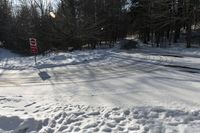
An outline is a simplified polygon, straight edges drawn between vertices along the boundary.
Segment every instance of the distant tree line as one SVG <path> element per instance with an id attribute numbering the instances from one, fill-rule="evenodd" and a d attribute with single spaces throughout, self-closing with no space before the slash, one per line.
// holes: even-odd
<path id="1" fill-rule="evenodd" d="M 125 7 L 126 3 L 126 0 L 61 0 L 53 6 L 51 3 L 46 3 L 41 0 L 19 0 L 17 7 L 12 4 L 10 0 L 0 0 L 0 41 L 4 42 L 5 47 L 19 51 L 29 53 L 29 49 L 28 40 L 31 36 L 37 38 L 39 46 L 40 51 L 42 52 L 53 49 L 63 50 L 67 50 L 69 47 L 73 47 L 75 49 L 80 49 L 85 46 L 95 49 L 97 46 L 106 45 L 110 46 L 119 39 L 125 38 L 127 34 L 127 30 L 126 23 L 129 23 L 126 20 L 126 11 Z M 49 13 L 54 13 L 56 17 L 51 17 Z"/>
<path id="2" fill-rule="evenodd" d="M 182 35 L 185 35 L 187 47 L 191 47 L 192 32 L 197 29 L 199 29 L 200 15 L 200 0 L 60 0 L 56 3 L 49 3 L 42 0 L 19 0 L 17 6 L 13 4 L 11 0 L 0 0 L 0 41 L 3 42 L 5 47 L 11 49 L 18 51 L 18 52 L 29 53 L 29 45 L 28 40 L 31 36 L 37 38 L 39 46 L 40 52 L 56 49 L 59 50 L 68 50 L 70 46 L 76 49 L 81 49 L 84 47 L 88 47 L 94 49 L 97 47 L 106 46 L 111 47 L 118 40 L 123 39 L 129 35 L 138 35 L 141 40 L 145 43 L 151 43 L 153 46 L 160 47 L 162 43 L 167 41 L 169 45 L 178 41 Z"/>
<path id="3" fill-rule="evenodd" d="M 157 44 L 155 45 L 158 47 L 164 42 L 168 42 L 169 46 L 173 43 L 177 43 L 177 42 L 183 34 L 185 35 L 185 39 L 187 44 L 187 48 L 191 48 L 192 35 L 192 31 L 196 31 L 200 29 L 200 0 L 132 0 L 132 5 L 129 14 L 131 19 L 132 27 L 132 31 L 133 33 L 137 33 L 144 43 L 149 43 L 149 42 L 153 45 Z M 200 38 L 200 33 L 199 36 L 196 36 Z"/>

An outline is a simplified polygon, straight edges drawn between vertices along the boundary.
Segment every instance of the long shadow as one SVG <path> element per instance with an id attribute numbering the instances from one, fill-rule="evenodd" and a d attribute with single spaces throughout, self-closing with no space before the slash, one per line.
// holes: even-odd
<path id="1" fill-rule="evenodd" d="M 48 73 L 44 71 L 40 71 L 38 74 L 43 81 L 48 80 L 52 77 L 48 74 Z"/>
<path id="2" fill-rule="evenodd" d="M 188 82 L 186 81 L 191 82 L 195 82 L 200 83 L 200 80 L 195 79 L 189 80 L 191 79 L 180 79 L 176 78 L 162 77 L 154 77 L 151 79 L 161 79 L 165 80 L 165 79 L 169 80 L 178 81 L 184 81 Z"/>
<path id="3" fill-rule="evenodd" d="M 150 49 L 137 49 L 139 50 L 134 52 L 139 53 L 145 53 L 153 55 L 158 55 L 162 56 L 169 55 L 174 55 L 175 58 L 177 55 L 178 58 L 187 57 L 200 58 L 200 51 L 195 51 L 193 52 L 198 52 L 199 55 L 194 55 L 185 53 L 180 53 L 183 51 L 184 52 L 183 50 L 181 51 L 179 51 L 171 49 L 172 50 L 168 49 L 164 49 L 166 50 L 161 49 L 158 51 L 159 50 L 153 51 Z"/>
<path id="4" fill-rule="evenodd" d="M 170 64 L 172 65 L 165 65 L 163 66 L 174 68 L 182 68 L 192 70 L 196 70 L 200 71 L 200 68 L 194 68 L 186 66 L 174 65 Z"/>
<path id="5" fill-rule="evenodd" d="M 181 102 L 182 102 L 189 105 L 195 105 L 195 101 L 194 103 L 189 96 L 193 94 L 193 95 L 196 94 L 194 97 L 194 98 L 198 96 L 199 94 L 198 95 L 199 90 L 198 87 L 195 88 L 189 84 L 180 84 L 174 81 L 177 81 L 175 80 L 171 81 L 171 80 L 169 81 L 165 79 L 164 80 L 159 78 L 151 78 L 151 80 L 150 80 L 146 78 L 141 78 L 141 79 L 145 85 L 146 84 L 148 87 L 152 88 L 151 91 L 147 92 L 149 93 L 149 96 L 153 97 L 159 100 L 159 99 L 163 99 L 163 95 L 167 95 L 165 96 L 168 97 L 170 96 L 171 98 L 180 103 Z M 162 95 L 160 95 L 160 93 L 157 94 L 157 90 L 158 92 L 162 92 Z M 166 90 L 166 94 L 164 92 L 163 94 L 163 90 L 165 92 Z M 197 99 L 196 103 L 198 103 L 199 104 Z"/>

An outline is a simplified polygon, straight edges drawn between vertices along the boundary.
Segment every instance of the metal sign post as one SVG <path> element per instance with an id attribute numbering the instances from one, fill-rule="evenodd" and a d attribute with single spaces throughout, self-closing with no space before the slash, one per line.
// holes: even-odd
<path id="1" fill-rule="evenodd" d="M 36 54 L 35 57 L 35 66 L 37 61 L 36 60 Z"/>
<path id="2" fill-rule="evenodd" d="M 29 38 L 30 46 L 31 53 L 34 54 L 35 58 L 34 56 L 35 64 L 36 66 L 36 55 L 38 54 L 38 50 L 37 41 L 35 38 Z"/>

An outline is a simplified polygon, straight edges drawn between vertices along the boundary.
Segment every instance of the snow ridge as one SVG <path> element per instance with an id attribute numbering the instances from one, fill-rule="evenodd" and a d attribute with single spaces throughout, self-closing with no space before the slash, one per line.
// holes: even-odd
<path id="1" fill-rule="evenodd" d="M 70 132 L 89 133 L 100 132 L 98 133 L 106 132 L 110 132 L 114 133 L 119 132 L 127 133 L 131 132 L 143 133 L 141 132 L 150 133 L 169 133 L 173 132 L 188 133 L 196 133 L 200 132 L 200 111 L 186 111 L 165 109 L 161 107 L 139 107 L 129 108 L 103 107 L 96 107 L 80 105 L 63 105 L 56 104 L 45 110 L 49 115 L 41 119 L 35 120 L 29 113 L 29 118 L 25 118 L 23 119 L 16 116 L 7 117 L 3 116 L 0 116 L 0 132 L 3 133 L 66 133 Z M 42 106 L 39 106 L 37 114 L 42 114 Z M 31 105 L 24 108 L 30 108 L 30 106 L 34 106 L 33 104 L 29 104 Z"/>

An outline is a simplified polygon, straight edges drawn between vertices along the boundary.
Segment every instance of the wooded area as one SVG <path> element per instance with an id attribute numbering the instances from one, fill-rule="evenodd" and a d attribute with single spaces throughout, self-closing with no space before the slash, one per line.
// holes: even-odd
<path id="1" fill-rule="evenodd" d="M 29 53 L 29 47 L 28 40 L 30 37 L 34 37 L 38 39 L 39 48 L 41 53 L 42 52 L 55 49 L 60 50 L 68 50 L 69 46 L 75 49 L 82 49 L 85 45 L 93 49 L 105 45 L 112 47 L 112 44 L 119 40 L 123 39 L 131 35 L 136 35 L 145 43 L 150 43 L 154 47 L 165 47 L 167 41 L 167 45 L 178 42 L 183 36 L 186 44 L 189 49 L 193 40 L 197 40 L 198 44 L 200 41 L 200 32 L 199 28 L 200 16 L 200 0 L 134 0 L 130 1 L 124 0 L 59 0 L 58 3 L 47 3 L 41 0 L 19 0 L 17 6 L 9 0 L 0 0 L 0 41 L 4 43 L 4 47 L 25 53 Z"/>

